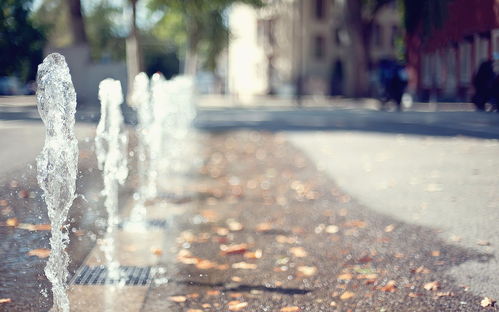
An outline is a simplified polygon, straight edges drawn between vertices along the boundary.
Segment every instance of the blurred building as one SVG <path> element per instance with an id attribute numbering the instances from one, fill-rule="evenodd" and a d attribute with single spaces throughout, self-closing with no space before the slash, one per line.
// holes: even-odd
<path id="1" fill-rule="evenodd" d="M 351 68 L 355 66 L 356 60 L 349 57 L 350 41 L 344 18 L 345 12 L 345 0 L 269 0 L 265 7 L 258 9 L 242 4 L 233 5 L 229 14 L 229 25 L 233 35 L 228 48 L 228 88 L 230 93 L 243 97 L 272 94 L 283 96 L 291 96 L 298 93 L 308 95 L 336 95 L 349 94 L 351 81 L 348 77 Z M 400 32 L 400 15 L 394 3 L 382 8 L 374 18 L 369 50 L 370 65 L 374 66 L 380 59 L 395 58 L 395 38 Z"/>
<path id="2" fill-rule="evenodd" d="M 432 99 L 439 100 L 459 100 L 468 101 L 473 90 L 472 85 L 472 77 L 482 62 L 493 57 L 494 53 L 499 53 L 499 2 L 495 0 L 455 0 L 450 2 L 448 9 L 448 15 L 442 28 L 435 31 L 427 38 L 423 39 L 421 34 L 417 33 L 408 38 L 407 44 L 408 48 L 409 63 L 415 78 L 415 92 L 424 100 Z"/>

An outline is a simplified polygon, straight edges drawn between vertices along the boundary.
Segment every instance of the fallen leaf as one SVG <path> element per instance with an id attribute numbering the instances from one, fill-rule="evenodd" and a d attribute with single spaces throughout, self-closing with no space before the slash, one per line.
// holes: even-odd
<path id="1" fill-rule="evenodd" d="M 220 295 L 220 291 L 216 290 L 208 290 L 206 293 L 207 296 L 216 296 Z"/>
<path id="2" fill-rule="evenodd" d="M 330 234 L 334 234 L 339 232 L 339 227 L 335 225 L 329 225 L 325 228 L 325 232 Z"/>
<path id="3" fill-rule="evenodd" d="M 246 302 L 242 302 L 235 300 L 236 301 L 232 301 L 228 302 L 228 307 L 229 311 L 239 311 L 243 309 L 248 306 L 248 303 Z"/>
<path id="4" fill-rule="evenodd" d="M 199 294 L 197 293 L 190 293 L 192 294 L 187 294 L 186 297 L 192 299 L 198 298 L 199 296 Z"/>
<path id="5" fill-rule="evenodd" d="M 482 298 L 480 305 L 483 307 L 491 307 L 495 305 L 496 301 L 490 298 L 486 297 L 483 300 Z"/>
<path id="6" fill-rule="evenodd" d="M 50 249 L 46 249 L 40 248 L 41 249 L 36 249 L 32 250 L 27 253 L 28 256 L 35 256 L 41 258 L 45 258 L 49 257 L 51 251 Z"/>
<path id="7" fill-rule="evenodd" d="M 397 287 L 396 284 L 397 283 L 393 280 L 390 280 L 383 286 L 379 289 L 385 292 L 395 292 Z"/>
<path id="8" fill-rule="evenodd" d="M 225 236 L 229 234 L 229 230 L 227 228 L 221 227 L 217 227 L 216 226 L 215 231 L 217 234 L 217 235 L 221 236 Z"/>
<path id="9" fill-rule="evenodd" d="M 241 278 L 237 276 L 232 276 L 231 279 L 232 281 L 238 283 L 242 281 L 242 278 Z"/>
<path id="10" fill-rule="evenodd" d="M 8 218 L 6 221 L 6 226 L 13 227 L 14 227 L 18 226 L 19 222 L 18 222 L 17 218 Z"/>
<path id="11" fill-rule="evenodd" d="M 272 224 L 271 223 L 263 222 L 265 223 L 261 223 L 256 226 L 256 231 L 259 232 L 267 232 L 272 230 L 273 228 Z"/>
<path id="12" fill-rule="evenodd" d="M 280 312 L 296 312 L 300 311 L 300 308 L 296 306 L 287 306 L 289 307 L 284 307 L 280 309 Z"/>
<path id="13" fill-rule="evenodd" d="M 0 304 L 9 303 L 11 303 L 12 302 L 11 298 L 0 298 Z"/>
<path id="14" fill-rule="evenodd" d="M 231 231 L 235 232 L 237 231 L 241 231 L 243 229 L 243 225 L 237 221 L 232 219 L 228 219 L 227 222 L 226 222 L 230 230 Z"/>
<path id="15" fill-rule="evenodd" d="M 188 299 L 184 296 L 172 296 L 168 298 L 168 300 L 174 302 L 178 303 L 182 303 L 186 301 Z"/>
<path id="16" fill-rule="evenodd" d="M 384 228 L 384 232 L 388 233 L 393 231 L 395 228 L 396 227 L 392 224 L 389 225 Z"/>
<path id="17" fill-rule="evenodd" d="M 151 253 L 157 256 L 161 256 L 163 253 L 162 249 L 158 248 L 152 248 L 151 251 Z"/>
<path id="18" fill-rule="evenodd" d="M 247 250 L 249 246 L 248 245 L 248 244 L 243 243 L 243 244 L 223 245 L 220 246 L 222 256 L 223 255 L 229 255 L 244 254 Z"/>
<path id="19" fill-rule="evenodd" d="M 440 255 L 440 251 L 439 250 L 435 250 L 431 252 L 431 255 L 434 257 L 439 257 Z"/>
<path id="20" fill-rule="evenodd" d="M 203 308 L 211 308 L 212 306 L 212 305 L 208 303 L 205 303 L 201 305 Z"/>
<path id="21" fill-rule="evenodd" d="M 23 229 L 31 231 L 50 231 L 51 229 L 51 225 L 49 224 L 35 224 L 19 223 L 17 227 L 20 229 Z"/>
<path id="22" fill-rule="evenodd" d="M 230 292 L 229 297 L 234 298 L 238 298 L 243 297 L 243 294 L 241 293 L 231 293 Z"/>
<path id="23" fill-rule="evenodd" d="M 488 241 L 480 240 L 476 243 L 480 246 L 489 246 L 492 244 Z"/>
<path id="24" fill-rule="evenodd" d="M 351 280 L 353 278 L 352 274 L 346 273 L 345 274 L 341 274 L 336 278 L 339 280 L 345 280 L 343 281 Z"/>
<path id="25" fill-rule="evenodd" d="M 18 193 L 18 197 L 21 198 L 23 198 L 24 199 L 29 197 L 29 191 L 25 190 L 20 190 Z"/>
<path id="26" fill-rule="evenodd" d="M 367 225 L 368 224 L 364 221 L 360 220 L 350 220 L 352 221 L 348 221 L 343 224 L 346 227 L 365 228 Z"/>
<path id="27" fill-rule="evenodd" d="M 408 295 L 409 297 L 414 298 L 421 296 L 423 295 L 419 293 L 410 292 Z"/>
<path id="28" fill-rule="evenodd" d="M 454 293 L 449 291 L 447 292 L 437 292 L 436 295 L 438 297 L 445 297 L 454 296 Z"/>
<path id="29" fill-rule="evenodd" d="M 367 274 L 359 274 L 355 277 L 358 279 L 361 279 L 374 280 L 378 278 L 378 275 L 374 273 L 369 273 Z"/>
<path id="30" fill-rule="evenodd" d="M 276 235 L 276 240 L 278 243 L 285 244 L 293 244 L 297 242 L 297 239 L 294 237 L 289 237 L 282 235 L 278 235 L 277 237 Z"/>
<path id="31" fill-rule="evenodd" d="M 199 309 L 188 309 L 187 312 L 203 312 L 203 310 Z"/>
<path id="32" fill-rule="evenodd" d="M 253 252 L 246 252 L 244 253 L 244 257 L 250 259 L 260 259 L 262 257 L 263 253 L 261 249 L 258 249 Z"/>
<path id="33" fill-rule="evenodd" d="M 257 265 L 252 263 L 240 262 L 232 264 L 232 268 L 237 269 L 256 269 L 257 267 Z"/>
<path id="34" fill-rule="evenodd" d="M 199 261 L 195 264 L 196 268 L 203 270 L 209 269 L 213 268 L 217 266 L 217 264 L 209 260 L 203 259 L 199 259 Z"/>
<path id="35" fill-rule="evenodd" d="M 355 296 L 355 293 L 349 291 L 345 291 L 340 297 L 341 300 L 347 300 Z"/>
<path id="36" fill-rule="evenodd" d="M 308 254 L 303 247 L 293 247 L 289 249 L 290 253 L 294 256 L 300 258 L 307 257 L 308 255 Z"/>
<path id="37" fill-rule="evenodd" d="M 439 289 L 440 287 L 440 282 L 436 281 L 431 282 L 427 283 L 423 286 L 426 290 L 430 291 L 434 291 Z"/>
<path id="38" fill-rule="evenodd" d="M 3 199 L 1 200 L 0 201 L 0 207 L 3 207 L 8 206 L 8 201 Z"/>
<path id="39" fill-rule="evenodd" d="M 313 266 L 299 266 L 298 268 L 297 266 L 297 270 L 301 275 L 308 276 L 312 276 L 316 274 L 317 272 L 317 268 Z"/>

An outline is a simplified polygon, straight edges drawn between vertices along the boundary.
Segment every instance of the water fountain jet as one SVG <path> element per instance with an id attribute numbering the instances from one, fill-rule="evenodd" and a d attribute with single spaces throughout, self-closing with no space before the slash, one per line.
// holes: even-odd
<path id="1" fill-rule="evenodd" d="M 43 197 L 46 203 L 51 225 L 51 236 L 50 240 L 51 252 L 45 268 L 45 274 L 52 285 L 53 299 L 53 312 L 69 312 L 69 299 L 67 293 L 67 284 L 69 256 L 65 250 L 69 240 L 66 224 L 69 210 L 75 198 L 75 194 L 78 158 L 78 142 L 74 133 L 76 106 L 76 93 L 73 86 L 69 70 L 64 57 L 59 54 L 55 53 L 47 56 L 38 67 L 37 80 L 38 88 L 36 93 L 38 110 L 46 128 L 46 135 L 45 144 L 42 151 L 37 158 L 38 183 L 43 191 Z"/>

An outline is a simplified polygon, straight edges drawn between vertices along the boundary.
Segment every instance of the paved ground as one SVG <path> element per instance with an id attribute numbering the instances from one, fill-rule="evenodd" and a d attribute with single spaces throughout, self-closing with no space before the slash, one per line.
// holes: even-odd
<path id="1" fill-rule="evenodd" d="M 73 311 L 158 311 L 488 311 L 498 308 L 480 306 L 484 296 L 499 298 L 494 285 L 495 249 L 498 242 L 493 223 L 497 218 L 497 177 L 497 140 L 497 115 L 473 113 L 384 113 L 357 110 L 255 111 L 225 111 L 207 110 L 200 113 L 197 124 L 203 128 L 217 131 L 203 134 L 197 140 L 203 165 L 180 180 L 167 175 L 160 175 L 161 196 L 148 203 L 148 230 L 144 232 L 123 226 L 116 238 L 120 263 L 128 268 L 151 269 L 151 283 L 119 287 L 72 284 L 69 290 Z M 37 293 L 47 288 L 42 271 L 44 260 L 27 254 L 31 248 L 46 248 L 47 236 L 42 234 L 23 244 L 15 243 L 27 230 L 17 226 L 5 227 L 7 218 L 17 217 L 20 223 L 36 223 L 41 207 L 30 171 L 25 180 L 31 183 L 30 189 L 5 181 L 1 197 L 0 230 L 10 244 L 1 244 L 0 277 L 0 298 L 12 297 L 12 303 L 0 303 L 2 311 L 45 311 L 50 301 Z M 95 176 L 84 184 L 92 190 L 87 202 L 81 201 L 77 209 L 85 222 L 75 223 L 74 242 L 80 237 L 88 241 L 85 256 L 72 249 L 70 254 L 88 267 L 95 267 L 105 263 L 99 248 L 99 228 L 94 224 L 102 224 L 102 207 L 97 195 L 99 184 L 91 149 L 83 147 L 82 178 Z M 129 194 L 137 184 L 133 171 L 120 214 L 126 220 L 134 203 Z M 254 129 L 278 130 L 323 129 L 329 133 L 269 132 Z M 18 278 L 4 273 L 23 275 L 33 262 L 36 282 L 28 283 L 30 277 Z M 5 254 L 29 260 L 27 266 L 16 266 Z M 3 154 L 4 163 L 24 153 Z M 23 173 L 17 170 L 2 172 L 10 178 Z M 27 138 L 30 132 L 19 131 L 19 139 Z M 26 146 L 26 158 L 37 149 Z M 181 180 L 184 192 L 178 193 Z M 454 137 L 465 133 L 469 138 Z M 37 207 L 23 212 L 23 207 Z"/>

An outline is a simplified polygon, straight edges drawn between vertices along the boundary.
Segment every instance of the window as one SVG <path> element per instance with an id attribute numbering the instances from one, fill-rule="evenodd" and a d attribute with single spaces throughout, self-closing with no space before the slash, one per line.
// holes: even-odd
<path id="1" fill-rule="evenodd" d="M 374 24 L 373 28 L 372 32 L 373 30 L 372 38 L 374 47 L 381 47 L 382 45 L 382 29 L 380 25 L 378 24 Z"/>
<path id="2" fill-rule="evenodd" d="M 314 6 L 314 15 L 316 19 L 321 20 L 325 18 L 325 0 L 315 0 L 314 2 L 313 0 Z"/>
<path id="3" fill-rule="evenodd" d="M 471 44 L 469 41 L 465 41 L 461 43 L 460 42 L 459 51 L 460 74 L 460 83 L 464 85 L 470 84 L 471 80 L 471 63 L 472 55 Z"/>
<path id="4" fill-rule="evenodd" d="M 314 37 L 314 45 L 313 43 L 314 51 L 314 56 L 316 60 L 322 60 L 325 56 L 325 40 L 323 36 L 319 35 L 318 35 Z"/>

